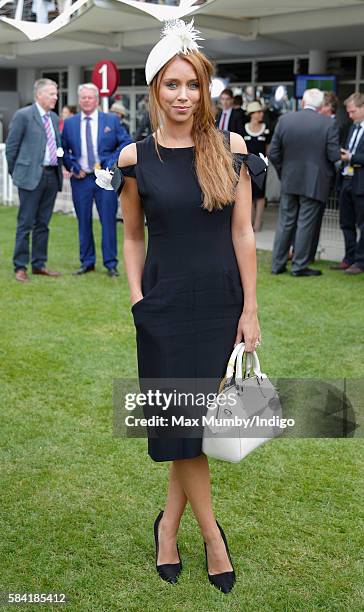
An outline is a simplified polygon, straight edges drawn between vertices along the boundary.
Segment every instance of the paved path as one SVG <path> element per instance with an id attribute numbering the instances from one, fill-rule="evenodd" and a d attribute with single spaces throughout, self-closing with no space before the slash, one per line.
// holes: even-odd
<path id="1" fill-rule="evenodd" d="M 318 252 L 317 259 L 337 261 L 341 261 L 344 254 L 344 244 L 341 231 L 338 226 L 337 215 L 337 211 L 330 210 L 325 212 Z M 269 204 L 264 213 L 262 230 L 255 234 L 256 238 L 257 248 L 263 250 L 272 251 L 274 239 L 277 216 L 278 216 L 278 204 Z"/>

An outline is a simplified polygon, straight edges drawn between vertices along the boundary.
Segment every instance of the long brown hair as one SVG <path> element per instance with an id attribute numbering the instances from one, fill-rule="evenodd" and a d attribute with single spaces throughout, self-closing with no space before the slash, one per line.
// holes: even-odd
<path id="1" fill-rule="evenodd" d="M 220 209 L 227 205 L 232 203 L 235 197 L 235 190 L 238 178 L 233 166 L 233 158 L 230 150 L 227 146 L 223 136 L 216 127 L 212 107 L 210 92 L 209 88 L 214 70 L 212 64 L 203 53 L 195 51 L 181 57 L 192 65 L 196 73 L 200 89 L 200 100 L 193 121 L 193 136 L 195 147 L 195 167 L 198 180 L 204 196 L 203 207 L 209 211 Z M 152 127 L 154 134 L 160 129 L 163 118 L 163 112 L 159 100 L 159 89 L 162 78 L 169 64 L 174 60 L 175 56 L 157 73 L 150 85 L 149 100 L 149 109 Z M 157 142 L 156 144 L 157 152 L 160 158 Z"/>

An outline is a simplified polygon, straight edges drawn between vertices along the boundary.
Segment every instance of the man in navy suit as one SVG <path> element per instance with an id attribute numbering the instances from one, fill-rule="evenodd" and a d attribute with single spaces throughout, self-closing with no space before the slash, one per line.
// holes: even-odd
<path id="1" fill-rule="evenodd" d="M 330 267 L 342 270 L 349 275 L 355 275 L 364 273 L 364 94 L 357 92 L 348 97 L 344 102 L 348 114 L 353 123 L 346 142 L 346 147 L 342 149 L 341 156 L 343 164 L 340 174 L 340 194 L 339 198 L 340 226 L 344 235 L 345 247 L 345 253 L 343 261 Z M 359 239 L 357 235 L 357 228 L 359 232 Z"/>
<path id="2" fill-rule="evenodd" d="M 95 184 L 95 168 L 111 168 L 117 161 L 121 149 L 132 142 L 130 137 L 120 124 L 118 117 L 112 113 L 108 114 L 98 111 L 99 95 L 97 87 L 91 83 L 79 85 L 78 92 L 81 112 L 65 121 L 62 136 L 62 140 L 64 152 L 64 165 L 71 174 L 71 184 L 73 200 L 76 213 L 78 219 L 81 267 L 74 273 L 80 275 L 95 270 L 96 255 L 92 227 L 92 215 L 93 201 L 95 201 L 102 227 L 102 246 L 103 262 L 109 276 L 114 277 L 118 276 L 117 265 L 117 246 L 116 217 L 118 200 L 116 192 L 104 190 Z"/>

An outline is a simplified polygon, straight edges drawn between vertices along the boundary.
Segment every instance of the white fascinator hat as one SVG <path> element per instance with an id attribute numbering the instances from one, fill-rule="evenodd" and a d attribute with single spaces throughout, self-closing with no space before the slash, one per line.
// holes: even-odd
<path id="1" fill-rule="evenodd" d="M 188 55 L 189 52 L 196 51 L 201 48 L 196 41 L 204 39 L 199 36 L 200 32 L 194 28 L 194 22 L 193 18 L 188 24 L 181 19 L 175 19 L 166 22 L 161 34 L 161 39 L 153 48 L 148 56 L 145 68 L 146 81 L 149 86 L 154 77 L 164 65 L 168 63 L 172 58 L 178 54 Z"/>

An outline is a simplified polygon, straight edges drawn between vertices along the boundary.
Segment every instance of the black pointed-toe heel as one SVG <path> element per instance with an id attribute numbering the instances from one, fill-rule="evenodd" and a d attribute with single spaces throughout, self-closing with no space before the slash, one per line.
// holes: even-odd
<path id="1" fill-rule="evenodd" d="M 225 545 L 229 560 L 234 570 L 227 572 L 220 573 L 218 574 L 210 575 L 208 571 L 208 567 L 207 552 L 206 543 L 204 542 L 206 562 L 206 568 L 208 575 L 209 580 L 211 584 L 221 591 L 226 594 L 231 591 L 236 581 L 236 577 L 228 546 L 225 534 L 222 528 L 216 520 L 216 522 L 218 527 Z"/>
<path id="2" fill-rule="evenodd" d="M 160 521 L 163 515 L 163 510 L 161 510 L 154 524 L 154 533 L 156 549 L 156 568 L 159 575 L 162 579 L 170 583 L 176 583 L 179 575 L 182 570 L 182 562 L 174 564 L 165 564 L 157 565 L 159 545 L 158 536 L 158 529 Z M 180 559 L 180 552 L 179 554 L 178 543 L 177 545 L 177 551 Z"/>

